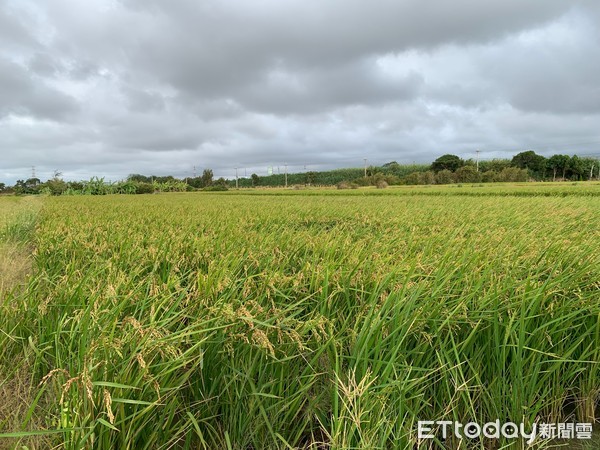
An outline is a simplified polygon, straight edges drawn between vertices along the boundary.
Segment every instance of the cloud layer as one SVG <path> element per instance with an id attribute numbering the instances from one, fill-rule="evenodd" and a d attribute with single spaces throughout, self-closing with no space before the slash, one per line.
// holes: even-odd
<path id="1" fill-rule="evenodd" d="M 266 173 L 267 167 L 287 164 L 291 171 L 360 166 L 365 158 L 375 165 L 394 160 L 402 163 L 427 162 L 448 151 L 470 158 L 478 148 L 486 158 L 507 156 L 530 147 L 542 153 L 571 152 L 600 156 L 600 82 L 600 6 L 597 1 L 500 1 L 344 0 L 257 0 L 249 3 L 229 0 L 124 0 L 54 1 L 4 0 L 0 4 L 0 181 L 11 183 L 30 174 L 33 165 L 42 179 L 58 169 L 70 180 L 98 175 L 117 180 L 131 173 L 189 175 L 208 167 L 220 176 L 232 177 L 237 166 L 250 172 Z"/>

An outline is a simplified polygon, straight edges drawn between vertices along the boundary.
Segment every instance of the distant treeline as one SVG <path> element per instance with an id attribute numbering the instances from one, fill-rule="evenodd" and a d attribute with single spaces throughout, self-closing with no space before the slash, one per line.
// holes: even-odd
<path id="1" fill-rule="evenodd" d="M 472 159 L 463 160 L 458 156 L 450 154 L 443 155 L 429 165 L 401 165 L 394 161 L 380 166 L 371 166 L 366 169 L 362 168 L 340 169 L 328 171 L 287 174 L 287 185 L 314 185 L 331 186 L 336 185 L 341 188 L 354 187 L 370 185 L 382 187 L 386 185 L 418 185 L 464 183 L 507 182 L 581 180 L 600 177 L 600 160 L 596 158 L 561 155 L 557 155 L 547 158 L 532 151 L 526 151 L 516 155 L 511 159 L 496 159 L 477 162 Z M 285 173 L 259 177 L 254 174 L 249 178 L 238 178 L 238 187 L 269 186 L 285 186 Z M 235 180 L 228 180 L 228 186 L 235 187 Z"/>
<path id="2" fill-rule="evenodd" d="M 341 182 L 354 181 L 358 181 L 365 177 L 365 168 L 348 168 L 326 171 L 310 171 L 298 173 L 291 173 L 287 174 L 287 185 L 305 185 L 328 186 L 336 185 Z M 388 177 L 399 180 L 413 173 L 421 173 L 427 171 L 431 165 L 401 165 L 395 162 L 391 162 L 380 166 L 371 166 L 366 168 L 366 175 L 368 179 L 376 174 L 381 174 Z M 274 187 L 285 186 L 286 182 L 286 175 L 282 173 L 259 177 L 255 174 L 248 178 L 238 178 L 238 187 L 254 187 L 259 186 Z M 231 180 L 227 180 L 229 187 L 235 187 L 235 179 Z"/>
<path id="3" fill-rule="evenodd" d="M 404 165 L 393 161 L 380 166 L 372 166 L 365 168 L 351 168 L 326 171 L 310 171 L 299 173 L 281 173 L 264 176 L 253 175 L 236 179 L 214 178 L 212 169 L 205 169 L 201 176 L 179 179 L 172 176 L 151 176 L 132 174 L 125 180 L 113 183 L 95 177 L 88 181 L 69 182 L 62 180 L 60 172 L 56 172 L 53 178 L 44 182 L 37 178 L 18 180 L 14 187 L 0 183 L 0 192 L 22 194 L 81 195 L 134 194 L 161 192 L 178 192 L 200 190 L 220 191 L 235 188 L 298 186 L 336 186 L 341 189 L 368 186 L 385 187 L 389 185 L 423 185 L 464 183 L 547 181 L 575 181 L 600 179 L 600 162 L 598 158 L 573 156 L 557 154 L 547 158 L 532 151 L 524 151 L 509 159 L 498 159 L 479 161 L 471 159 L 463 160 L 459 156 L 448 154 L 439 157 L 431 165 L 419 164 Z"/>

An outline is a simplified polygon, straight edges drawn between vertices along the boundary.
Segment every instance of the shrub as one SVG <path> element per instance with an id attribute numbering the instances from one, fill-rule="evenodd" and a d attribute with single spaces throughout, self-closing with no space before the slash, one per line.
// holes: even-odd
<path id="1" fill-rule="evenodd" d="M 498 173 L 494 170 L 489 170 L 487 171 L 482 173 L 481 180 L 483 182 L 493 182 L 497 181 L 498 177 Z"/>
<path id="2" fill-rule="evenodd" d="M 502 170 L 498 175 L 498 181 L 505 182 L 521 182 L 528 181 L 529 177 L 527 169 L 520 169 L 516 167 L 510 167 Z"/>
<path id="3" fill-rule="evenodd" d="M 436 181 L 434 172 L 430 171 L 424 172 L 413 172 L 406 176 L 403 180 L 403 184 L 410 185 L 426 185 L 435 184 Z"/>
<path id="4" fill-rule="evenodd" d="M 79 181 L 71 181 L 67 183 L 68 190 L 69 189 L 73 191 L 83 191 L 84 187 L 84 183 L 83 183 Z"/>
<path id="5" fill-rule="evenodd" d="M 151 183 L 139 182 L 138 184 L 137 182 L 135 193 L 138 194 L 147 194 L 154 193 L 154 187 Z"/>
<path id="6" fill-rule="evenodd" d="M 420 173 L 420 177 L 421 183 L 419 184 L 431 185 L 436 183 L 435 175 L 433 171 L 428 171 Z"/>
<path id="7" fill-rule="evenodd" d="M 211 192 L 220 191 L 226 191 L 230 190 L 224 185 L 222 185 L 218 184 L 220 185 L 214 185 L 208 186 L 202 189 L 204 191 L 213 191 Z"/>
<path id="8" fill-rule="evenodd" d="M 66 191 L 68 187 L 66 182 L 61 179 L 53 178 L 45 183 L 45 186 L 48 190 L 50 194 L 55 196 L 62 195 Z"/>
<path id="9" fill-rule="evenodd" d="M 455 177 L 453 173 L 449 170 L 448 169 L 444 169 L 440 171 L 435 175 L 435 180 L 436 184 L 451 184 L 455 182 Z"/>
<path id="10" fill-rule="evenodd" d="M 473 183 L 481 181 L 481 174 L 477 171 L 475 167 L 468 165 L 456 169 L 455 176 L 457 181 L 464 183 Z"/>

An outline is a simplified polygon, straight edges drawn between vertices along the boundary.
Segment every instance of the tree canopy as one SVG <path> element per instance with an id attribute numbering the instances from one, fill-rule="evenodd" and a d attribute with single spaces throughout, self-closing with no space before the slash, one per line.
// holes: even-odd
<path id="1" fill-rule="evenodd" d="M 432 164 L 431 168 L 434 172 L 438 172 L 442 170 L 449 170 L 455 172 L 459 168 L 464 165 L 464 161 L 459 157 L 455 155 L 450 154 L 446 154 L 436 159 Z"/>

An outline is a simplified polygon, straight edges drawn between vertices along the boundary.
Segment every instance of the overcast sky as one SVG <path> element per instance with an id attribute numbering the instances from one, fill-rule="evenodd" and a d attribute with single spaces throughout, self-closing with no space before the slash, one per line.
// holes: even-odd
<path id="1" fill-rule="evenodd" d="M 447 152 L 470 158 L 480 148 L 482 158 L 507 157 L 529 148 L 544 154 L 559 152 L 600 156 L 600 2 L 596 0 L 236 0 L 0 0 L 0 183 L 31 177 L 31 165 L 43 180 L 59 169 L 67 179 L 87 179 L 95 174 L 115 181 L 132 173 L 187 176 L 211 167 L 216 176 L 233 177 L 237 166 L 241 173 L 265 175 L 268 166 L 281 167 L 287 162 L 289 172 L 361 166 L 365 157 L 370 164 L 428 162 Z"/>

